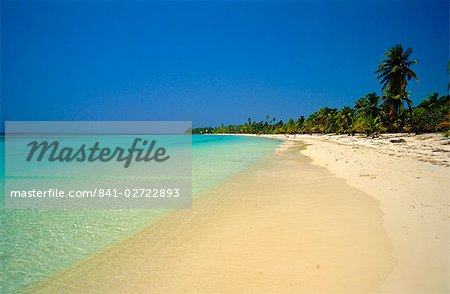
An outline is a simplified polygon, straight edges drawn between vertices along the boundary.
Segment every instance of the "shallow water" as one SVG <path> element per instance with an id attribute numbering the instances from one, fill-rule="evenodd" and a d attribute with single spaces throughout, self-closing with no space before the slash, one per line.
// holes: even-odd
<path id="1" fill-rule="evenodd" d="M 42 280 L 54 273 L 68 267 L 93 254 L 108 247 L 150 224 L 170 210 L 159 209 L 128 209 L 116 210 L 94 209 L 63 209 L 47 210 L 25 209 L 4 209 L 4 137 L 0 142 L 0 175 L 2 180 L 0 185 L 0 198 L 1 202 L 0 215 L 0 292 L 7 293 L 23 288 Z M 259 159 L 271 153 L 279 145 L 279 141 L 267 139 L 235 136 L 194 136 L 192 138 L 192 166 L 193 198 L 200 197 L 206 191 L 254 163 Z"/>

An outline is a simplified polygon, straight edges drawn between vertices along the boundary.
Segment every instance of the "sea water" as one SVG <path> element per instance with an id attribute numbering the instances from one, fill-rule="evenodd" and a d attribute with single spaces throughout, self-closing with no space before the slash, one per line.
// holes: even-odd
<path id="1" fill-rule="evenodd" d="M 124 209 L 120 210 L 92 209 L 52 209 L 48 210 L 28 209 L 4 209 L 4 196 L 4 137 L 0 137 L 0 143 L 0 293 L 10 293 L 27 287 L 45 279 L 51 275 L 75 264 L 109 247 L 149 225 L 157 219 L 171 211 L 160 209 Z M 192 170 L 193 198 L 201 197 L 205 192 L 239 172 L 247 168 L 263 157 L 271 153 L 279 145 L 279 141 L 270 139 L 238 136 L 194 135 L 192 139 Z"/>

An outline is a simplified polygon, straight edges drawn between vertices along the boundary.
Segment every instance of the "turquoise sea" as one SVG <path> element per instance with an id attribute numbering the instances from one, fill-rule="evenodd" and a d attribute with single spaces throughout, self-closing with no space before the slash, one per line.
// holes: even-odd
<path id="1" fill-rule="evenodd" d="M 4 209 L 4 202 L 4 137 L 0 139 L 0 175 L 1 179 L 0 200 L 0 293 L 11 293 L 29 286 L 46 278 L 50 275 L 91 256 L 142 229 L 170 211 L 159 209 L 124 209 L 120 210 L 92 209 L 59 209 L 47 210 L 25 209 Z M 198 197 L 216 185 L 253 164 L 259 159 L 271 153 L 280 143 L 276 140 L 261 138 L 235 136 L 193 135 L 192 140 L 192 166 L 193 198 Z"/>

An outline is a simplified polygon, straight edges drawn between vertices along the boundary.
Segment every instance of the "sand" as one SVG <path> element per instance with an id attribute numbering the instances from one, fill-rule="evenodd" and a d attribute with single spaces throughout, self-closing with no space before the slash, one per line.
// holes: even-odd
<path id="1" fill-rule="evenodd" d="M 450 293 L 449 257 L 450 191 L 450 141 L 437 134 L 425 134 L 423 135 L 386 135 L 376 139 L 361 137 L 337 136 L 319 136 L 297 135 L 296 139 L 311 144 L 303 153 L 313 158 L 313 163 L 325 167 L 338 177 L 345 179 L 348 184 L 365 192 L 379 202 L 383 215 L 383 225 L 392 245 L 392 254 L 395 260 L 395 265 L 392 271 L 381 287 L 382 292 L 395 293 Z M 391 139 L 405 139 L 404 143 L 392 143 Z"/>
<path id="2" fill-rule="evenodd" d="M 397 146 L 383 138 L 384 147 L 370 147 L 373 141 L 362 138 L 349 138 L 341 136 L 302 136 L 291 138 L 274 154 L 215 188 L 196 201 L 191 210 L 178 210 L 126 240 L 32 288 L 32 292 L 97 293 L 139 292 L 164 293 L 369 293 L 380 292 L 403 293 L 444 293 L 449 291 L 448 277 L 449 170 L 444 161 L 448 159 L 446 151 L 439 160 L 416 160 L 413 154 L 397 151 Z M 395 149 L 397 155 L 389 155 L 390 149 Z M 302 142 L 309 144 L 304 151 Z"/>

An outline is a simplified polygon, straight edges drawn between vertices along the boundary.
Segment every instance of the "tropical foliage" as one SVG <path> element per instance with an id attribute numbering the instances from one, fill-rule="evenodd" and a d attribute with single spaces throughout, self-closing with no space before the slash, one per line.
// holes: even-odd
<path id="1" fill-rule="evenodd" d="M 412 118 L 412 102 L 408 97 L 408 93 L 405 91 L 409 80 L 413 79 L 418 81 L 418 78 L 416 74 L 412 69 L 413 65 L 418 63 L 418 60 L 411 60 L 412 49 L 410 48 L 404 50 L 402 45 L 396 45 L 388 50 L 386 54 L 386 58 L 382 60 L 378 68 L 375 72 L 379 74 L 377 79 L 381 80 L 382 90 L 384 93 L 383 100 L 384 107 L 387 111 L 388 118 L 395 122 L 399 119 L 398 132 L 405 126 L 405 104 L 407 105 L 410 115 L 411 120 Z"/>
<path id="2" fill-rule="evenodd" d="M 224 125 L 214 128 L 194 128 L 193 133 L 201 134 L 210 133 L 242 133 L 265 134 L 326 133 L 347 134 L 352 135 L 359 133 L 369 136 L 376 136 L 384 132 L 434 132 L 441 131 L 449 133 L 450 127 L 450 95 L 441 96 L 437 93 L 431 94 L 415 107 L 412 106 L 412 102 L 409 98 L 410 94 L 407 90 L 407 84 L 412 79 L 418 81 L 418 77 L 412 68 L 419 60 L 411 59 L 412 51 L 411 47 L 405 50 L 402 45 L 397 45 L 388 50 L 375 73 L 381 85 L 382 96 L 377 95 L 374 91 L 356 100 L 353 107 L 345 106 L 339 109 L 335 108 L 323 107 L 310 115 L 306 119 L 302 116 L 296 120 L 290 119 L 285 123 L 267 115 L 264 121 L 255 121 L 248 117 L 247 123 L 240 125 Z"/>

